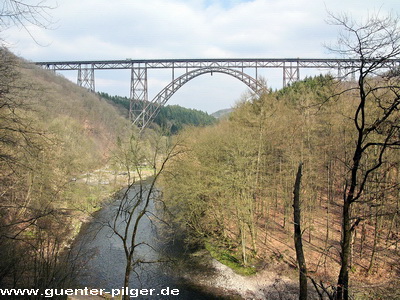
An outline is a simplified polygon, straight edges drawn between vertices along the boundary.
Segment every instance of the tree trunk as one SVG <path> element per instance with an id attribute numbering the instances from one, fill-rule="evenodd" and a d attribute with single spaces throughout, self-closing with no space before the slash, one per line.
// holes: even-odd
<path id="1" fill-rule="evenodd" d="M 294 195 L 293 205 L 294 211 L 294 240 L 296 252 L 297 261 L 299 268 L 299 286 L 300 290 L 299 299 L 302 300 L 307 300 L 307 271 L 302 242 L 301 221 L 300 196 L 300 189 L 302 173 L 302 163 L 300 163 L 298 169 L 293 193 Z"/>
<path id="2" fill-rule="evenodd" d="M 370 273 L 371 272 L 374 265 L 375 256 L 377 249 L 377 247 L 380 236 L 379 234 L 381 225 L 381 217 L 379 216 L 379 212 L 378 207 L 376 207 L 375 218 L 375 223 L 374 238 L 373 242 L 372 251 L 369 264 L 367 271 L 367 273 Z"/>
<path id="3" fill-rule="evenodd" d="M 132 270 L 132 257 L 128 257 L 130 258 L 127 258 L 126 271 L 125 269 L 124 283 L 123 290 L 125 291 L 129 286 L 130 275 Z M 128 295 L 122 295 L 122 290 L 121 292 L 121 299 L 128 300 L 130 299 L 130 296 Z"/>
<path id="4" fill-rule="evenodd" d="M 338 279 L 337 288 L 337 294 L 336 299 L 339 300 L 348 299 L 348 270 L 350 254 L 351 233 L 350 226 L 350 205 L 349 201 L 345 201 L 343 206 L 342 219 L 342 230 L 341 253 L 341 266 Z"/>

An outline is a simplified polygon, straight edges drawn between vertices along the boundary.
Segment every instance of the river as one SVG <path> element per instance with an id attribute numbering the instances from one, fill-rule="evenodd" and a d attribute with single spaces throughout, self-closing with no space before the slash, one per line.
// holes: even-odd
<path id="1" fill-rule="evenodd" d="M 160 224 L 157 220 L 158 213 L 155 204 L 156 200 L 152 198 L 148 208 L 149 214 L 142 218 L 138 228 L 136 243 L 143 243 L 135 249 L 135 258 L 146 262 L 135 268 L 131 275 L 129 289 L 154 289 L 153 297 L 147 296 L 141 298 L 145 299 L 224 299 L 200 289 L 184 281 L 180 275 L 179 267 L 171 260 L 171 256 L 177 258 L 184 255 L 184 251 L 182 247 L 162 242 Z M 122 241 L 113 231 L 111 226 L 122 200 L 122 197 L 105 205 L 100 211 L 96 213 L 92 221 L 85 225 L 78 236 L 75 248 L 79 253 L 79 265 L 85 265 L 76 278 L 80 287 L 88 287 L 96 289 L 105 289 L 109 291 L 116 289 L 121 289 L 125 272 L 126 260 Z M 126 224 L 122 218 L 118 218 L 115 226 L 120 233 Z M 128 192 L 128 198 L 133 199 L 138 190 L 138 185 Z M 165 295 L 173 290 L 175 294 L 168 297 L 157 295 L 161 293 Z M 177 289 L 180 295 L 176 295 Z M 155 262 L 157 261 L 168 261 L 166 262 Z M 168 257 L 164 253 L 169 253 Z"/>

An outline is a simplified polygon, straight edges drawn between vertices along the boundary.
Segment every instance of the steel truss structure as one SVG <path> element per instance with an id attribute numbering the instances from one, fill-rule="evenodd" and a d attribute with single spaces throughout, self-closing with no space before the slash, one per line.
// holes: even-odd
<path id="1" fill-rule="evenodd" d="M 282 69 L 283 79 L 283 86 L 285 87 L 300 79 L 300 69 L 329 69 L 337 71 L 337 77 L 341 79 L 349 77 L 355 78 L 355 71 L 360 64 L 360 59 L 295 59 L 288 58 L 284 59 L 169 59 L 147 60 L 135 60 L 129 59 L 123 60 L 91 61 L 35 62 L 35 64 L 54 71 L 78 70 L 77 84 L 95 92 L 95 81 L 94 70 L 131 69 L 130 106 L 130 117 L 134 124 L 143 129 L 149 124 L 150 120 L 156 116 L 159 110 L 179 88 L 192 79 L 203 74 L 216 72 L 228 74 L 242 81 L 256 94 L 260 95 L 265 87 L 258 77 L 258 69 L 272 68 Z M 173 72 L 171 82 L 150 101 L 148 101 L 148 88 L 147 79 L 149 69 L 169 69 Z M 398 60 L 386 60 L 381 67 L 389 70 L 400 69 L 400 59 Z M 184 74 L 175 79 L 175 73 L 176 69 L 183 69 Z M 255 70 L 255 79 L 244 72 L 250 69 Z"/>

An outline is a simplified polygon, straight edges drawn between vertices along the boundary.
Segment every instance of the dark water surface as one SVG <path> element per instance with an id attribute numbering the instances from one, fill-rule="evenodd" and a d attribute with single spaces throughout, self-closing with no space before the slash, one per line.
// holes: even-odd
<path id="1" fill-rule="evenodd" d="M 185 283 L 178 275 L 178 269 L 172 262 L 155 262 L 159 261 L 171 261 L 163 253 L 167 252 L 178 258 L 185 251 L 180 247 L 167 246 L 161 241 L 159 223 L 156 217 L 155 201 L 151 200 L 149 207 L 151 213 L 143 217 L 139 226 L 136 242 L 144 243 L 136 248 L 135 258 L 146 262 L 135 268 L 130 279 L 130 289 L 154 289 L 153 296 L 145 296 L 131 297 L 139 299 L 223 299 Z M 91 222 L 85 225 L 79 236 L 75 247 L 80 254 L 80 262 L 85 264 L 83 271 L 79 273 L 77 280 L 81 287 L 88 287 L 98 289 L 105 289 L 109 291 L 122 288 L 126 265 L 126 260 L 122 242 L 109 225 L 112 224 L 122 199 L 117 199 L 99 211 Z M 121 218 L 116 221 L 116 227 L 121 234 L 126 223 Z M 137 191 L 137 187 L 129 190 L 129 197 L 133 198 Z M 171 295 L 172 289 L 179 289 L 179 295 Z"/>

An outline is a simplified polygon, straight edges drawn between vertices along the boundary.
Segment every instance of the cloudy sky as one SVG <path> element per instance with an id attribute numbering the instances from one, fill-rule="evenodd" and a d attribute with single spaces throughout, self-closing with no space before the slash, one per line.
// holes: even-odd
<path id="1" fill-rule="evenodd" d="M 49 12 L 53 22 L 48 29 L 29 27 L 30 35 L 22 28 L 11 28 L 1 34 L 9 47 L 15 54 L 32 61 L 101 60 L 123 59 L 204 58 L 318 58 L 333 57 L 322 45 L 334 42 L 338 32 L 336 27 L 327 24 L 328 10 L 335 14 L 345 12 L 350 14 L 356 19 L 367 18 L 368 14 L 376 12 L 400 14 L 400 0 L 198 0 L 47 0 L 47 4 L 56 7 Z M 211 76 L 206 74 L 191 81 L 184 86 L 169 100 L 168 104 L 177 104 L 210 112 L 233 106 L 247 90 L 246 86 L 235 78 L 222 74 Z M 96 90 L 129 97 L 130 71 L 96 71 Z M 170 80 L 170 73 L 159 71 L 149 71 L 149 97 L 150 101 Z M 280 88 L 282 84 L 282 71 L 269 71 L 258 71 L 272 88 Z M 77 74 L 66 71 L 63 75 L 75 82 Z"/>

